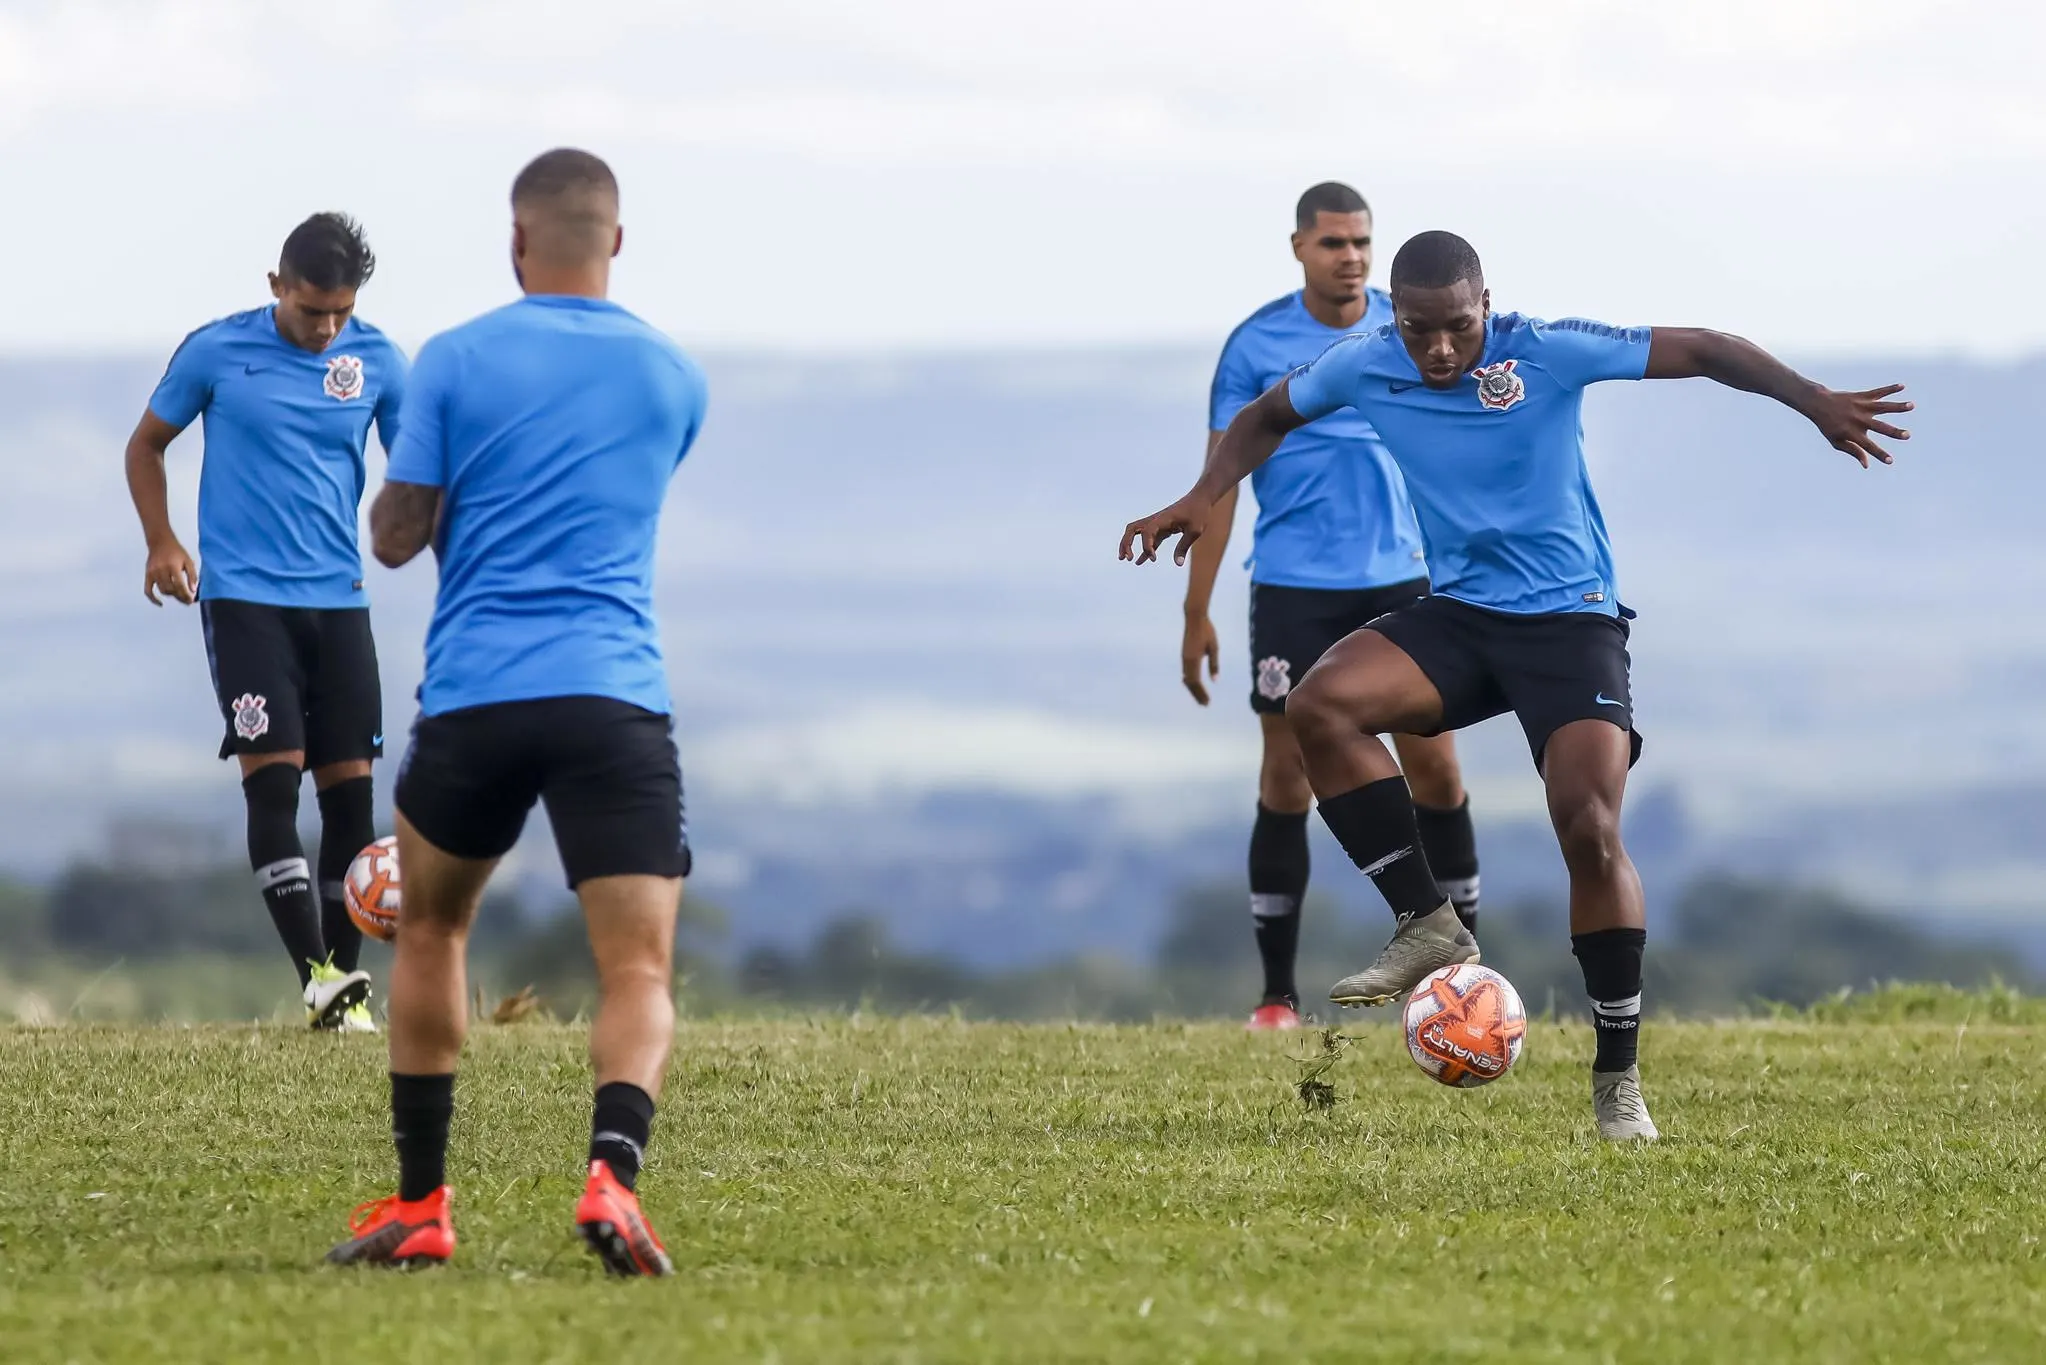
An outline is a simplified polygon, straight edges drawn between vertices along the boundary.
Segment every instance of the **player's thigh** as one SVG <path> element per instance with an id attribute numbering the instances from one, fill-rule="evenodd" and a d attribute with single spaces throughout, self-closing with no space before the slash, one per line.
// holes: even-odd
<path id="1" fill-rule="evenodd" d="M 414 933 L 426 928 L 441 933 L 466 931 L 473 921 L 487 882 L 499 861 L 498 857 L 464 858 L 449 852 L 428 839 L 400 810 L 395 818 L 399 865 L 403 881 L 403 910 L 398 920 L 398 937 L 402 941 L 409 927 Z"/>
<path id="2" fill-rule="evenodd" d="M 288 609 L 230 599 L 209 599 L 199 604 L 209 668 L 225 727 L 219 757 L 288 754 L 306 749 L 304 718 L 305 661 L 288 623 Z"/>
<path id="3" fill-rule="evenodd" d="M 1377 618 L 1330 653 L 1328 663 L 1370 647 L 1378 660 L 1382 700 L 1377 709 L 1378 733 L 1428 736 L 1464 728 L 1507 710 L 1507 702 L 1492 671 L 1482 639 L 1483 619 L 1477 610 L 1449 599 L 1429 596 Z"/>
<path id="4" fill-rule="evenodd" d="M 625 874 L 585 878 L 575 889 L 584 914 L 600 982 L 636 973 L 653 973 L 665 978 L 672 974 L 672 954 L 683 881 L 678 877 Z"/>
<path id="5" fill-rule="evenodd" d="M 670 718 L 608 697 L 555 698 L 542 792 L 564 871 L 572 890 L 593 879 L 625 876 L 680 879 L 690 871 L 681 775 Z"/>
<path id="6" fill-rule="evenodd" d="M 541 766 L 535 751 L 538 740 L 523 703 L 476 707 L 417 719 L 393 792 L 397 811 L 423 841 L 449 857 L 471 863 L 492 863 L 514 848 L 539 793 Z M 410 868 L 401 862 L 405 872 L 410 896 Z"/>
<path id="7" fill-rule="evenodd" d="M 1443 702 L 1433 683 L 1405 651 L 1373 628 L 1357 630 L 1323 654 L 1288 701 L 1288 715 L 1297 735 L 1307 733 L 1330 717 L 1338 719 L 1347 728 L 1372 733 L 1432 731 L 1439 726 Z"/>
<path id="8" fill-rule="evenodd" d="M 317 771 L 345 763 L 368 763 L 383 754 L 382 683 L 368 609 L 308 612 L 312 649 L 305 690 L 307 762 Z"/>

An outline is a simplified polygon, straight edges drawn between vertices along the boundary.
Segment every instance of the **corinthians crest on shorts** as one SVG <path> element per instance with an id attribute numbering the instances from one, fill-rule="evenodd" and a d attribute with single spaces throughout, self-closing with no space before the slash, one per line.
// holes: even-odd
<path id="1" fill-rule="evenodd" d="M 270 723 L 267 713 L 267 699 L 261 695 L 244 693 L 232 703 L 234 733 L 243 741 L 252 741 L 267 733 Z"/>
<path id="2" fill-rule="evenodd" d="M 1509 359 L 1492 365 L 1479 367 L 1471 372 L 1478 384 L 1478 395 L 1481 405 L 1488 410 L 1503 411 L 1522 401 L 1526 395 L 1524 381 L 1516 372 L 1517 360 Z"/>
<path id="3" fill-rule="evenodd" d="M 1282 657 L 1272 656 L 1258 661 L 1256 668 L 1256 686 L 1259 694 L 1269 700 L 1280 700 L 1290 693 L 1290 662 Z"/>
<path id="4" fill-rule="evenodd" d="M 362 393 L 364 382 L 364 368 L 361 359 L 352 355 L 340 355 L 327 358 L 327 369 L 323 386 L 326 394 L 340 401 L 352 400 Z"/>

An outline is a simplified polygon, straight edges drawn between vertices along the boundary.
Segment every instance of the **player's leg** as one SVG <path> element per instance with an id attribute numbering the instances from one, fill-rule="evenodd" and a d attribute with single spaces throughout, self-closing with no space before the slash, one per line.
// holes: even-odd
<path id="1" fill-rule="evenodd" d="M 1288 718 L 1299 741 L 1323 819 L 1356 865 L 1373 879 L 1400 925 L 1374 964 L 1336 984 L 1330 998 L 1343 1005 L 1383 1003 L 1408 990 L 1432 969 L 1477 958 L 1477 946 L 1437 884 L 1421 842 L 1412 796 L 1381 733 L 1428 734 L 1448 726 L 1470 723 L 1488 713 L 1485 677 L 1469 656 L 1458 621 L 1433 597 L 1380 619 L 1342 641 L 1321 659 L 1288 701 Z"/>
<path id="2" fill-rule="evenodd" d="M 346 911 L 342 884 L 351 861 L 375 838 L 372 763 L 381 756 L 383 740 L 380 678 L 367 609 L 307 612 L 315 635 L 315 654 L 307 685 L 307 761 L 313 776 L 322 825 L 317 867 L 323 936 L 332 966 L 344 974 L 358 970 L 363 935 Z M 342 1018 L 342 1027 L 351 1031 L 375 1032 L 366 1001 L 351 1008 Z"/>
<path id="3" fill-rule="evenodd" d="M 1475 933 L 1479 909 L 1480 875 L 1474 829 L 1453 737 L 1447 733 L 1436 736 L 1395 735 L 1392 743 L 1413 796 L 1421 843 L 1438 883 L 1466 928 Z"/>
<path id="4" fill-rule="evenodd" d="M 664 1275 L 673 1267 L 637 1200 L 636 1187 L 674 1034 L 672 956 L 677 910 L 689 864 L 679 765 L 668 717 L 607 698 L 579 697 L 552 700 L 546 731 L 551 738 L 544 797 L 565 873 L 583 905 L 598 973 L 599 1007 L 592 1026 L 591 1049 L 595 1086 L 587 1184 L 574 1216 L 585 1241 L 613 1274 Z"/>
<path id="5" fill-rule="evenodd" d="M 1530 619 L 1513 631 L 1503 672 L 1545 783 L 1549 811 L 1569 875 L 1571 942 L 1593 1006 L 1596 1048 L 1592 1069 L 1594 1107 L 1602 1137 L 1652 1140 L 1658 1135 L 1641 1094 L 1637 1063 L 1646 918 L 1641 882 L 1621 840 L 1621 810 L 1629 769 L 1640 753 L 1639 735 L 1633 730 L 1625 624 L 1608 617 L 1588 615 Z"/>
<path id="6" fill-rule="evenodd" d="M 287 608 L 216 598 L 200 604 L 210 671 L 226 728 L 219 757 L 237 759 L 244 797 L 247 851 L 261 897 L 292 963 L 301 993 L 311 988 L 313 971 L 326 957 L 317 897 L 297 825 L 305 752 L 303 659 L 289 627 Z M 347 1004 L 337 993 L 332 1000 L 323 998 L 310 1020 L 319 1027 L 338 1017 Z"/>
<path id="7" fill-rule="evenodd" d="M 1260 713 L 1263 743 L 1258 805 L 1250 839 L 1248 865 L 1252 921 L 1264 977 L 1261 1001 L 1249 1024 L 1252 1029 L 1293 1028 L 1301 1023 L 1295 973 L 1302 907 L 1311 871 L 1307 824 L 1314 799 L 1298 744 L 1281 713 Z"/>
<path id="8" fill-rule="evenodd" d="M 1297 743 L 1285 720 L 1286 698 L 1292 687 L 1342 632 L 1321 627 L 1322 602 L 1338 594 L 1252 583 L 1249 607 L 1249 637 L 1253 676 L 1250 703 L 1263 731 L 1259 795 L 1248 851 L 1250 913 L 1264 978 L 1262 996 L 1247 1025 L 1254 1030 L 1294 1028 L 1301 1022 L 1295 974 L 1301 909 L 1311 875 L 1307 823 L 1314 800 Z"/>
<path id="9" fill-rule="evenodd" d="M 334 1263 L 445 1261 L 455 1248 L 445 1167 L 456 1067 L 467 1030 L 466 943 L 489 874 L 518 839 L 538 786 L 528 752 L 530 732 L 515 707 L 484 707 L 420 720 L 396 791 L 398 852 L 404 887 L 388 988 L 391 1109 L 401 1180 L 396 1194 L 365 1206 L 350 1223 L 351 1236 L 327 1255 Z"/>

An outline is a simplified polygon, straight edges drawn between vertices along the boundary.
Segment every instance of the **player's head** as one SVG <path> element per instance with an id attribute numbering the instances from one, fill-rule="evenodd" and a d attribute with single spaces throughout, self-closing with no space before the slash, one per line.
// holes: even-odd
<path id="1" fill-rule="evenodd" d="M 1396 254 L 1390 271 L 1390 287 L 1399 335 L 1428 387 L 1452 388 L 1482 359 L 1490 301 L 1478 256 L 1467 241 L 1447 231 L 1427 231 L 1407 241 Z"/>
<path id="2" fill-rule="evenodd" d="M 1331 304 L 1349 304 L 1362 297 L 1372 262 L 1372 214 L 1364 197 L 1348 185 L 1333 181 L 1318 184 L 1305 191 L 1296 204 L 1296 227 L 1291 239 L 1295 257 L 1302 263 L 1306 290 Z"/>
<path id="3" fill-rule="evenodd" d="M 528 292 L 556 292 L 558 281 L 571 282 L 585 277 L 608 278 L 608 262 L 622 246 L 618 182 L 608 165 L 595 155 L 578 149 L 560 148 L 544 153 L 525 166 L 513 183 L 511 198 L 514 222 L 512 251 L 515 273 Z"/>
<path id="4" fill-rule="evenodd" d="M 360 225 L 346 214 L 327 212 L 313 215 L 293 230 L 283 243 L 277 270 L 268 277 L 276 301 L 276 324 L 280 334 L 297 346 L 318 353 L 330 345 L 353 313 L 359 288 L 372 276 L 377 262 Z"/>

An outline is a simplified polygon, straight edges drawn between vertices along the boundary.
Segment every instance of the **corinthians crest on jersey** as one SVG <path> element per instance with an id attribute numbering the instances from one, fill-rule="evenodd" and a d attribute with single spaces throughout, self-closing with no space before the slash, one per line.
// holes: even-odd
<path id="1" fill-rule="evenodd" d="M 325 394 L 339 401 L 348 401 L 360 396 L 364 386 L 364 366 L 361 358 L 351 355 L 339 355 L 326 358 L 327 368 L 323 386 Z"/>
<path id="2" fill-rule="evenodd" d="M 1516 372 L 1517 360 L 1508 359 L 1492 365 L 1479 367 L 1471 372 L 1477 383 L 1479 401 L 1486 410 L 1504 411 L 1522 401 L 1526 395 L 1524 379 Z"/>

